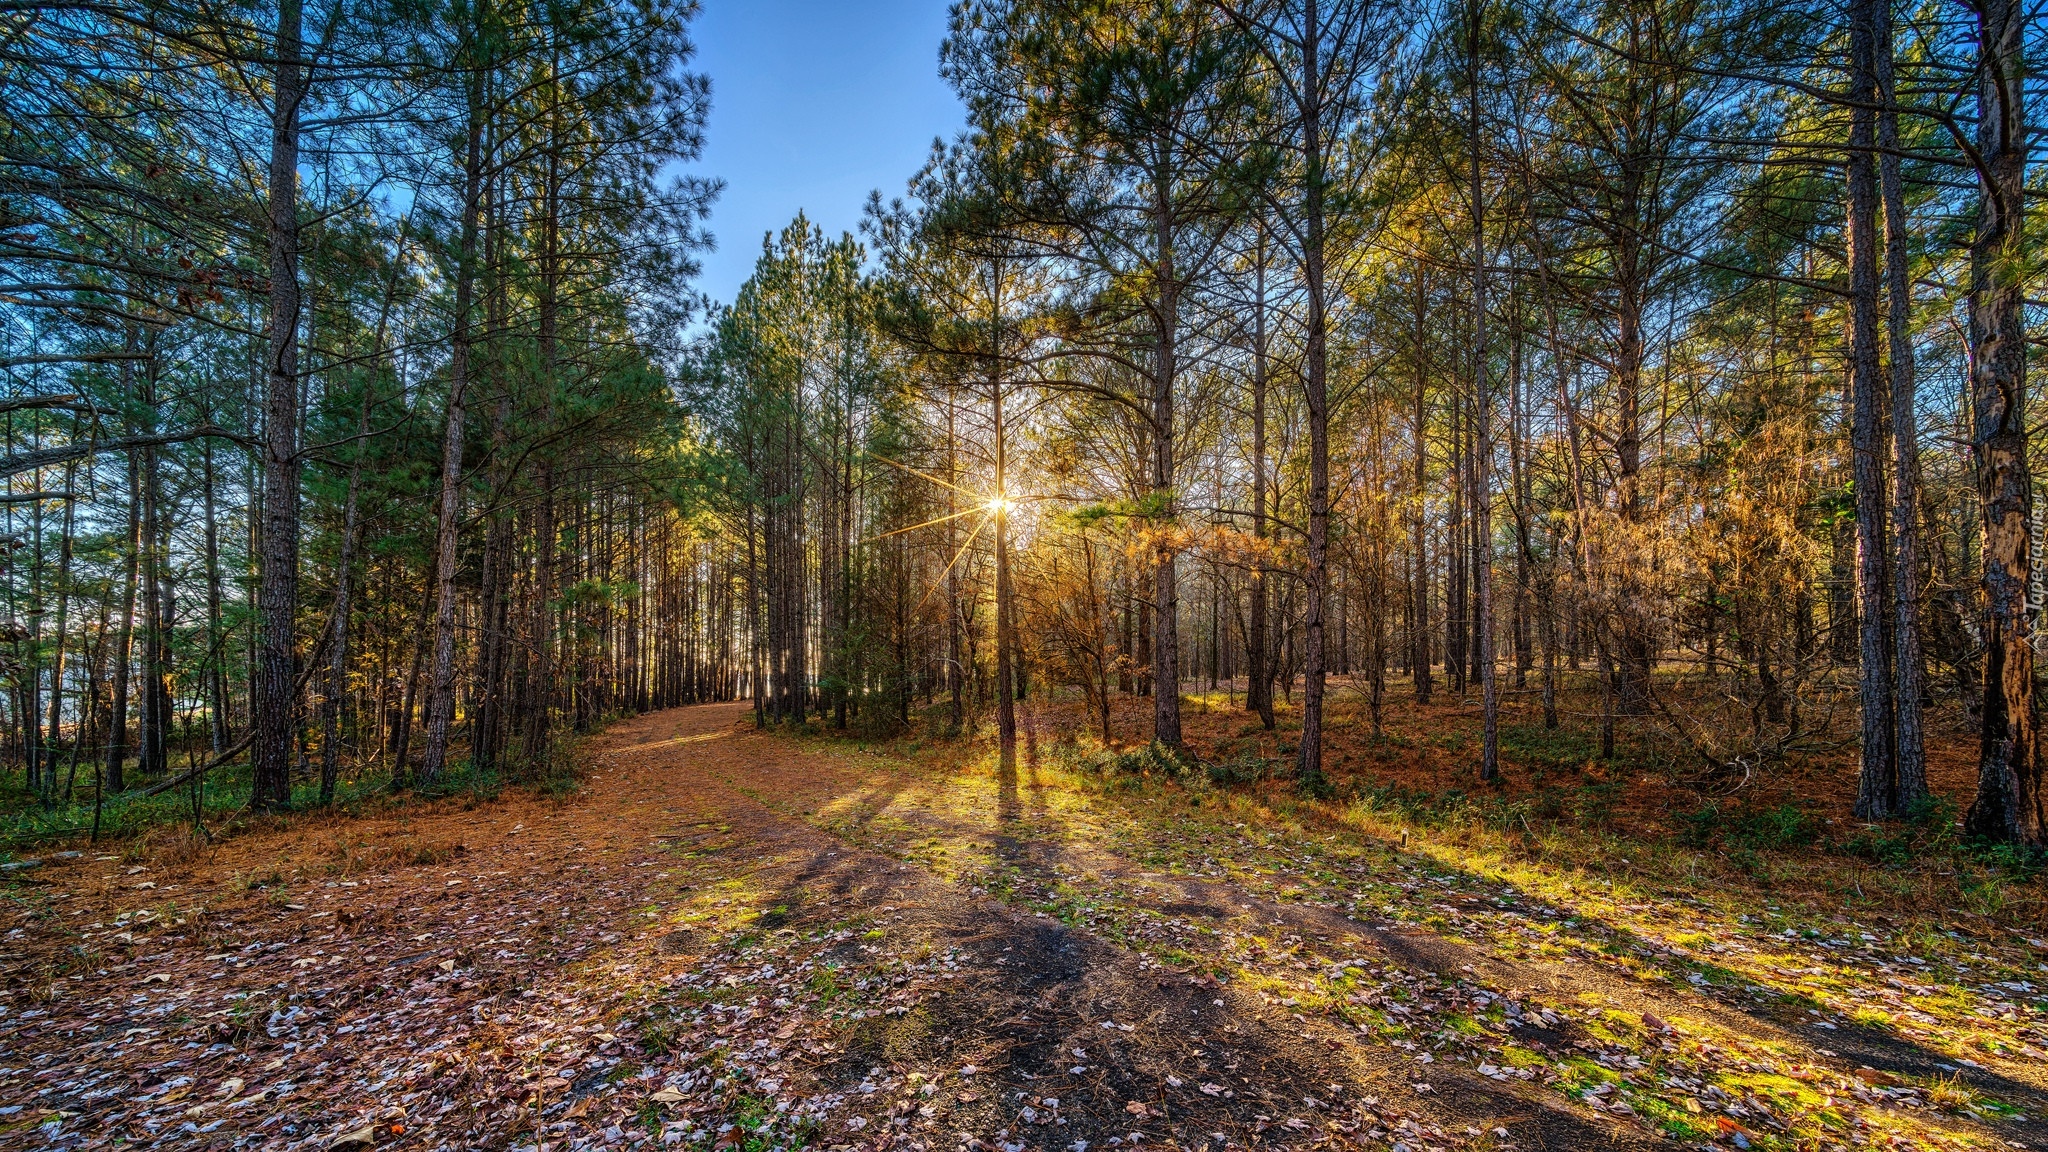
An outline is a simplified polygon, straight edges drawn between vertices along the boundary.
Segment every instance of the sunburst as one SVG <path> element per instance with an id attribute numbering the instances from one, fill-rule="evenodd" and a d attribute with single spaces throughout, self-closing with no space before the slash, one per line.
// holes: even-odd
<path id="1" fill-rule="evenodd" d="M 992 522 L 1011 517 L 1026 499 L 1001 490 L 993 494 L 976 492 L 895 460 L 870 453 L 868 458 L 968 497 L 972 502 L 969 507 L 915 524 L 880 533 L 863 541 L 868 543 L 969 517 L 979 517 L 972 530 L 918 603 L 919 611 L 957 566 L 984 529 Z"/>

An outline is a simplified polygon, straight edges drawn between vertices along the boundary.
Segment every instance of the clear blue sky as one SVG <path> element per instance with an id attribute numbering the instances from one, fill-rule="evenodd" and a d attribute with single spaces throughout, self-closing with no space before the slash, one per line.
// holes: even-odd
<path id="1" fill-rule="evenodd" d="M 702 256 L 701 290 L 729 303 L 758 257 L 763 232 L 781 229 L 801 209 L 832 236 L 857 227 L 869 190 L 880 189 L 885 199 L 900 195 L 936 136 L 950 140 L 964 124 L 964 112 L 937 71 L 938 49 L 946 28 L 947 0 L 706 0 L 692 33 L 699 50 L 693 68 L 712 79 L 712 104 L 704 154 L 691 170 L 727 182 L 710 220 L 718 249 Z"/>

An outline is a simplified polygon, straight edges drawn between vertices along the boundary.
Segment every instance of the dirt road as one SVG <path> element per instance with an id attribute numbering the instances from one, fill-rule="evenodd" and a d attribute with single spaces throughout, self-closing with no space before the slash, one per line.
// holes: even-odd
<path id="1" fill-rule="evenodd" d="M 1813 1063 L 1783 1069 L 1849 1119 L 1861 1143 L 2005 1144 L 2028 1132 L 2011 1119 L 1955 1120 L 1873 1096 L 1851 1070 L 1912 1061 L 1912 1051 L 1821 1047 L 1766 1011 L 1739 1011 L 1695 989 L 1499 953 L 1443 933 L 1391 926 L 1333 900 L 1288 900 L 1217 861 L 1258 831 L 1197 820 L 1133 835 L 1103 797 L 1053 790 L 1033 768 L 948 781 L 855 752 L 822 753 L 748 730 L 742 706 L 706 706 L 633 719 L 593 742 L 591 774 L 579 796 L 416 808 L 242 837 L 185 863 L 87 855 L 17 876 L 0 1047 L 0 1141 L 30 1147 L 622 1147 L 1069 1150 L 1137 1145 L 1569 1148 L 1776 1144 L 1792 1122 L 1784 1102 L 1729 1095 L 1698 1069 L 1711 1055 L 1759 1059 L 1742 1044 L 1778 1045 Z M 2031 1104 L 2037 1086 L 2013 1082 L 2006 1097 Z"/>

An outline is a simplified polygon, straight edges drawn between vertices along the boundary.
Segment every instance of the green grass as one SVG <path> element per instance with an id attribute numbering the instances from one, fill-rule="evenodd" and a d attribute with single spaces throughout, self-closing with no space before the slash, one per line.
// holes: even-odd
<path id="1" fill-rule="evenodd" d="M 1568 770 L 1579 768 L 1599 759 L 1598 743 L 1592 734 L 1565 727 L 1547 729 L 1537 725 L 1503 724 L 1499 733 L 1501 751 L 1505 756 L 1526 767 Z"/>
<path id="2" fill-rule="evenodd" d="M 81 768 L 81 777 L 68 800 L 45 805 L 18 774 L 0 777 L 0 859 L 13 860 L 31 856 L 48 846 L 91 836 L 95 822 L 93 781 Z M 531 787 L 542 794 L 559 798 L 573 794 L 580 785 L 572 737 L 562 736 L 540 768 L 474 769 L 466 758 L 456 761 L 431 784 L 414 783 L 408 793 L 420 799 L 482 803 L 495 799 L 509 786 Z M 107 795 L 98 815 L 99 841 L 128 841 L 156 829 L 191 824 L 194 808 L 193 785 L 183 784 L 151 797 L 141 794 L 153 782 L 143 781 L 127 791 Z M 198 804 L 203 819 L 212 829 L 231 822 L 245 810 L 251 791 L 251 766 L 241 761 L 214 769 L 202 779 Z M 389 771 L 379 768 L 359 773 L 344 773 L 337 781 L 332 810 L 354 815 L 373 805 L 403 802 L 405 793 L 394 787 Z M 320 783 L 316 776 L 293 781 L 290 804 L 292 811 L 320 810 Z M 175 761 L 172 775 L 185 771 L 182 761 Z"/>
<path id="3" fill-rule="evenodd" d="M 93 792 L 89 785 L 75 790 L 69 803 L 59 802 L 46 806 L 25 787 L 19 777 L 12 777 L 0 791 L 0 852 L 14 859 L 31 854 L 41 846 L 69 841 L 90 835 L 94 826 Z M 190 823 L 195 805 L 191 785 L 182 785 L 154 796 L 142 796 L 140 787 L 107 796 L 99 814 L 99 837 L 102 841 L 130 839 L 156 828 Z M 246 806 L 250 793 L 250 768 L 245 762 L 216 768 L 204 778 L 199 801 L 200 812 L 209 824 L 223 823 Z M 337 781 L 336 805 L 355 808 L 368 798 L 388 790 L 388 775 L 381 773 Z M 316 807 L 319 799 L 319 783 L 317 779 L 294 783 L 292 798 L 293 809 Z"/>

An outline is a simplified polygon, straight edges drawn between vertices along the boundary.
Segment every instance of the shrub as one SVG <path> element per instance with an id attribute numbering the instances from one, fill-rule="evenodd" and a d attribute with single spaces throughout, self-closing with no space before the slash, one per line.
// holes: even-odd
<path id="1" fill-rule="evenodd" d="M 1898 867 L 1929 856 L 1954 854 L 1961 846 L 1957 805 L 1946 796 L 1932 795 L 1912 806 L 1901 820 L 1893 823 L 1865 826 L 1840 845 L 1841 851 L 1889 866 Z"/>
<path id="2" fill-rule="evenodd" d="M 1234 741 L 1221 758 L 1206 765 L 1207 778 L 1214 784 L 1225 786 L 1253 782 L 1268 777 L 1275 763 L 1265 757 L 1259 741 L 1254 738 Z"/>

